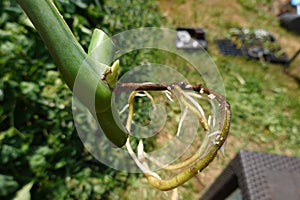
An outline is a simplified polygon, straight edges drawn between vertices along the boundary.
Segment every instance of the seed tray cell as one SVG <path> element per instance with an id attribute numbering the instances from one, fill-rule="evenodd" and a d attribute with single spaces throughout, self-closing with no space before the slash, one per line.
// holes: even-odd
<path id="1" fill-rule="evenodd" d="M 239 48 L 238 48 L 236 44 L 235 44 L 229 39 L 217 39 L 216 42 L 218 46 L 220 52 L 224 55 L 242 56 L 243 56 L 243 51 Z"/>

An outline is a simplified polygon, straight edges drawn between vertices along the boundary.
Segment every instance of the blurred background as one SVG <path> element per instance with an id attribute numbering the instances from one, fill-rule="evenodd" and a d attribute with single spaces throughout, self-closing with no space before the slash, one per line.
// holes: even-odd
<path id="1" fill-rule="evenodd" d="M 300 104 L 300 56 L 285 68 L 280 64 L 272 64 L 263 60 L 253 60 L 238 56 L 225 56 L 219 53 L 215 38 L 228 37 L 230 28 L 237 27 L 253 29 L 264 29 L 273 34 L 284 51 L 290 58 L 300 47 L 300 36 L 281 27 L 279 21 L 279 15 L 288 12 L 296 12 L 290 1 L 280 0 L 209 0 L 150 0 L 146 1 L 140 0 L 53 0 L 80 43 L 87 49 L 93 29 L 100 28 L 110 35 L 138 27 L 164 27 L 174 29 L 178 27 L 187 27 L 192 28 L 201 27 L 205 29 L 209 55 L 218 67 L 223 78 L 226 90 L 226 96 L 231 105 L 233 114 L 230 133 L 228 138 L 224 156 L 220 155 L 201 173 L 179 188 L 179 199 L 197 199 L 222 171 L 228 163 L 240 149 L 254 150 L 290 156 L 300 156 Z M 115 170 L 101 164 L 86 151 L 74 128 L 71 107 L 71 92 L 64 83 L 46 48 L 26 16 L 14 0 L 0 0 L 0 140 L 0 199 L 13 199 L 17 192 L 25 197 L 30 193 L 32 199 L 171 199 L 171 193 L 158 191 L 150 186 L 142 174 L 132 174 Z M 144 62 L 143 55 L 135 55 L 134 63 Z M 125 59 L 122 69 L 123 74 L 130 66 Z"/>

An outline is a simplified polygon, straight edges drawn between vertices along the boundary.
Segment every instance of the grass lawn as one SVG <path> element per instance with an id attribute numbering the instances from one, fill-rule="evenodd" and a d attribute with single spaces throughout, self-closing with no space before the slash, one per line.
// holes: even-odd
<path id="1" fill-rule="evenodd" d="M 190 181 L 179 188 L 179 199 L 197 199 L 201 194 L 213 181 L 240 149 L 246 149 L 292 156 L 300 156 L 300 81 L 300 56 L 292 62 L 288 69 L 288 74 L 283 71 L 282 66 L 254 60 L 248 60 L 242 57 L 222 56 L 218 51 L 214 38 L 224 36 L 228 30 L 232 27 L 263 28 L 274 34 L 280 44 L 284 50 L 291 57 L 300 47 L 300 36 L 289 32 L 280 27 L 278 18 L 274 14 L 271 1 L 215 0 L 206 1 L 202 0 L 160 0 L 159 2 L 162 14 L 165 18 L 165 22 L 164 27 L 172 28 L 181 27 L 205 27 L 207 34 L 209 54 L 217 65 L 224 80 L 226 91 L 226 95 L 231 105 L 233 114 L 231 128 L 225 152 L 225 156 L 220 156 L 211 163 L 205 170 Z M 170 199 L 171 192 L 168 196 L 163 193 L 159 194 L 149 186 L 141 179 L 136 188 L 134 187 L 127 191 L 128 195 L 135 194 L 134 189 L 142 188 L 146 188 L 146 190 L 139 189 L 146 199 L 153 199 L 153 195 L 164 199 Z"/>

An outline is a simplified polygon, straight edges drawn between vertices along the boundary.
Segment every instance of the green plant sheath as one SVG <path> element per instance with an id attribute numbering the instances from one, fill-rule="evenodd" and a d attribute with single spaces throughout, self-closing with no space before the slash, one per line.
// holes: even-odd
<path id="1" fill-rule="evenodd" d="M 107 84 L 101 80 L 101 76 L 106 72 L 109 66 L 101 64 L 93 59 L 90 59 L 76 39 L 51 0 L 17 0 L 30 19 L 39 34 L 46 45 L 51 55 L 58 67 L 67 85 L 71 88 L 72 90 L 76 79 L 76 84 L 80 85 L 82 93 L 77 96 L 84 105 L 89 105 L 90 99 L 84 98 L 87 96 L 95 97 L 95 107 L 87 106 L 90 109 L 95 109 L 100 125 L 108 138 L 112 142 L 119 147 L 123 146 L 126 142 L 127 136 L 126 130 L 122 127 L 121 123 L 115 121 L 112 114 L 111 105 L 111 90 Z M 94 89 L 96 86 L 96 93 Z"/>

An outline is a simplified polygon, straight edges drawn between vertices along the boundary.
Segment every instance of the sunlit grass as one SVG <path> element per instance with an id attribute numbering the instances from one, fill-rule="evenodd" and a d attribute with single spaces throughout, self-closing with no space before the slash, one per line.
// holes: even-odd
<path id="1" fill-rule="evenodd" d="M 274 34 L 285 51 L 291 56 L 300 46 L 300 40 L 298 36 L 288 32 L 279 26 L 277 17 L 268 9 L 272 6 L 266 2 L 261 6 L 254 9 L 248 9 L 237 1 L 221 1 L 217 0 L 209 1 L 174 1 L 159 1 L 161 8 L 161 12 L 164 14 L 166 21 L 164 26 L 171 28 L 182 27 L 204 27 L 207 32 L 207 37 L 209 44 L 209 52 L 213 60 L 217 65 L 223 78 L 226 89 L 226 96 L 231 104 L 233 115 L 230 133 L 226 150 L 225 157 L 221 156 L 217 159 L 205 170 L 194 179 L 179 189 L 180 199 L 193 199 L 200 196 L 202 189 L 208 186 L 217 176 L 240 149 L 247 149 L 291 156 L 300 156 L 300 149 L 299 151 L 300 139 L 299 135 L 300 127 L 300 109 L 299 105 L 300 99 L 300 95 L 299 84 L 295 79 L 283 72 L 282 66 L 253 60 L 248 60 L 242 57 L 223 56 L 219 53 L 214 40 L 217 37 L 224 37 L 229 28 L 236 26 L 254 28 L 263 28 Z M 300 72 L 299 68 L 300 56 L 289 66 L 289 70 L 295 77 Z M 153 195 L 149 187 L 147 199 L 151 199 Z M 170 196 L 162 196 L 166 199 L 170 199 Z"/>

